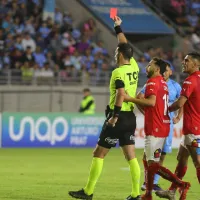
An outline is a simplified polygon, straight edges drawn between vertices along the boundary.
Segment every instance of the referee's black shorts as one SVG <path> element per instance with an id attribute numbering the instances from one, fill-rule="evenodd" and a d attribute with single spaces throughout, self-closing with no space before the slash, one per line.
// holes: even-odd
<path id="1" fill-rule="evenodd" d="M 111 115 L 106 119 L 102 128 L 102 130 L 99 138 L 98 145 L 103 146 L 101 147 L 108 148 L 115 147 L 118 142 L 120 146 L 130 145 L 134 145 L 135 143 L 135 137 L 136 121 L 136 117 L 134 113 L 129 111 L 130 112 L 121 111 L 117 122 L 115 125 L 115 127 L 108 126 L 107 123 L 108 119 L 112 116 Z"/>

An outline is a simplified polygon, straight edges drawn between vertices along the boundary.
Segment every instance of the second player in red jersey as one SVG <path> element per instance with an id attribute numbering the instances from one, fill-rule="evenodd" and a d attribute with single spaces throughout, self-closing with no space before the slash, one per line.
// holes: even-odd
<path id="1" fill-rule="evenodd" d="M 200 62 L 200 54 L 196 53 L 190 53 L 184 58 L 183 63 L 183 72 L 189 74 L 189 75 L 185 80 L 183 84 L 181 94 L 178 100 L 172 104 L 169 108 L 170 111 L 174 111 L 179 109 L 179 108 L 183 107 L 184 112 L 183 113 L 183 134 L 182 141 L 180 145 L 178 154 L 177 158 L 178 162 L 175 172 L 180 179 L 183 178 L 187 170 L 187 165 L 189 156 L 191 156 L 196 170 L 196 175 L 200 184 L 200 74 L 199 70 Z M 157 196 L 162 197 L 160 198 L 174 199 L 177 188 L 176 184 L 172 184 L 168 190 L 164 191 L 160 191 L 156 192 Z"/>
<path id="2" fill-rule="evenodd" d="M 185 80 L 182 87 L 181 96 L 184 96 L 187 100 L 185 104 L 184 103 L 184 108 L 183 127 L 183 134 L 185 135 L 189 134 L 200 135 L 200 71 L 195 71 L 187 78 Z"/>
<path id="3" fill-rule="evenodd" d="M 168 89 L 167 85 L 162 76 L 166 70 L 168 63 L 159 58 L 155 58 L 151 60 L 146 69 L 149 80 L 147 81 L 145 93 L 145 98 L 141 99 L 132 98 L 127 95 L 124 99 L 131 102 L 135 103 L 144 108 L 145 122 L 145 145 L 143 162 L 144 164 L 145 173 L 146 193 L 140 198 L 143 200 L 152 200 L 152 194 L 154 175 L 157 173 L 165 179 L 172 182 L 176 187 L 180 187 L 181 193 L 180 200 L 186 200 L 186 194 L 191 184 L 181 181 L 178 177 L 165 167 L 161 166 L 159 162 L 162 150 L 165 140 L 168 135 L 170 126 L 170 120 L 168 114 Z"/>

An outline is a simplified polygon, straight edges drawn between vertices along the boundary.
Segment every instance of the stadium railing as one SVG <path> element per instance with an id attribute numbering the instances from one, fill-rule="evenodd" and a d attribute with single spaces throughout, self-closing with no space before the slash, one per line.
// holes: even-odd
<path id="1" fill-rule="evenodd" d="M 78 71 L 74 70 L 69 72 L 64 70 L 56 71 L 52 71 L 48 70 L 46 71 L 41 70 L 25 71 L 14 69 L 5 69 L 0 71 L 0 85 L 84 85 L 101 86 L 105 86 L 109 85 L 110 75 L 111 77 L 111 72 L 109 71 L 92 71 L 94 72 Z M 172 77 L 172 79 L 176 80 L 177 82 L 182 83 L 185 78 L 185 75 L 181 73 L 174 73 Z M 139 73 L 139 81 L 138 86 L 141 87 L 144 85 L 147 79 L 146 74 L 142 73 Z"/>

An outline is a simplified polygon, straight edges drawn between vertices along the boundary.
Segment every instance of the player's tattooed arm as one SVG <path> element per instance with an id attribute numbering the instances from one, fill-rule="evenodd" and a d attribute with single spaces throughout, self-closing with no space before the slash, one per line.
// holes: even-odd
<path id="1" fill-rule="evenodd" d="M 187 97 L 183 96 L 180 96 L 178 100 L 172 104 L 169 108 L 169 111 L 172 112 L 177 110 L 183 107 L 187 100 Z"/>
<path id="2" fill-rule="evenodd" d="M 121 18 L 117 16 L 115 17 L 114 18 L 114 23 L 115 31 L 117 35 L 118 43 L 127 43 L 127 40 L 120 26 L 122 22 Z"/>

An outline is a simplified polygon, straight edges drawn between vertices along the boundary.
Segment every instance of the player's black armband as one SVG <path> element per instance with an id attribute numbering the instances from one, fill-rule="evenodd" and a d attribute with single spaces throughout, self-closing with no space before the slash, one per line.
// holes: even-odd
<path id="1" fill-rule="evenodd" d="M 123 32 L 120 26 L 115 26 L 114 28 L 117 35 L 120 33 L 124 33 Z"/>
<path id="2" fill-rule="evenodd" d="M 119 117 L 120 111 L 121 111 L 121 107 L 115 105 L 114 107 L 113 116 L 114 117 Z"/>

